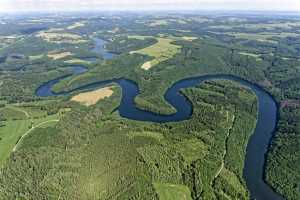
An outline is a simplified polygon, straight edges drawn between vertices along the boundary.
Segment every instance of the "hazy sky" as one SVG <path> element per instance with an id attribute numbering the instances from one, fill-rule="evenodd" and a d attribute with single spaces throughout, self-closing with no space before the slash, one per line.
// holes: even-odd
<path id="1" fill-rule="evenodd" d="M 50 11 L 73 10 L 107 9 L 114 10 L 134 10 L 157 9 L 197 9 L 220 10 L 279 10 L 286 11 L 291 10 L 300 12 L 300 0 L 0 0 L 0 12 L 23 11 L 42 11 L 46 10 Z"/>

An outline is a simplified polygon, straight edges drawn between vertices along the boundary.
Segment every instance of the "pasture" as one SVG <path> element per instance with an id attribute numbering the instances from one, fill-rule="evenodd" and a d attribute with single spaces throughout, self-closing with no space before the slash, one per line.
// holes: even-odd
<path id="1" fill-rule="evenodd" d="M 5 120 L 18 120 L 27 119 L 27 117 L 25 113 L 23 111 L 15 109 L 14 107 L 10 107 L 6 106 L 6 107 L 0 109 L 1 114 L 0 117 L 4 119 Z"/>
<path id="2" fill-rule="evenodd" d="M 8 106 L 2 109 L 1 108 L 1 113 L 6 120 L 1 122 L 3 126 L 0 126 L 0 167 L 4 163 L 11 153 L 15 148 L 17 143 L 20 143 L 20 139 L 30 133 L 36 128 L 43 128 L 47 127 L 52 126 L 57 122 L 59 118 L 59 114 L 53 115 L 46 115 L 44 111 L 32 110 L 28 107 L 24 108 L 15 106 Z"/>
<path id="3" fill-rule="evenodd" d="M 136 53 L 139 54 L 147 55 L 154 58 L 152 60 L 148 61 L 141 66 L 142 69 L 148 70 L 152 67 L 158 64 L 171 58 L 175 55 L 180 52 L 181 48 L 179 45 L 176 45 L 172 43 L 176 40 L 168 38 L 164 38 L 156 37 L 157 41 L 158 42 L 148 47 L 135 51 L 129 52 L 132 54 Z"/>
<path id="4" fill-rule="evenodd" d="M 91 62 L 89 61 L 77 58 L 72 58 L 74 59 L 71 59 L 64 61 L 65 63 L 72 64 L 91 64 Z"/>
<path id="5" fill-rule="evenodd" d="M 23 134 L 30 129 L 31 125 L 30 120 L 18 120 L 14 121 L 7 121 L 3 123 L 5 125 L 2 127 L 0 127 L 0 166 L 4 163 L 11 153 L 15 145 L 18 140 L 22 135 Z"/>

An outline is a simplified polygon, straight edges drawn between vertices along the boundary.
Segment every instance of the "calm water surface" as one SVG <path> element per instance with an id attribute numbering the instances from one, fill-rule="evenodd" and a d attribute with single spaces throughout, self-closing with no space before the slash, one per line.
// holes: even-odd
<path id="1" fill-rule="evenodd" d="M 137 108 L 134 102 L 135 97 L 139 94 L 139 89 L 136 83 L 127 79 L 119 79 L 115 80 L 101 81 L 86 85 L 67 92 L 55 93 L 51 90 L 53 86 L 68 75 L 54 79 L 40 86 L 36 91 L 36 96 L 45 97 L 59 95 L 66 95 L 76 91 L 99 88 L 113 82 L 119 84 L 122 89 L 122 99 L 118 109 L 121 116 L 133 120 L 155 122 L 159 123 L 174 122 L 178 122 L 184 120 L 188 120 L 192 115 L 192 103 L 181 94 L 180 90 L 185 88 L 192 87 L 204 81 L 209 80 L 222 79 L 235 81 L 251 89 L 257 96 L 259 105 L 258 108 L 258 118 L 255 130 L 248 143 L 243 174 L 252 199 L 263 200 L 283 200 L 283 198 L 272 190 L 263 180 L 265 157 L 269 143 L 273 135 L 277 120 L 277 106 L 273 98 L 264 90 L 256 85 L 237 77 L 228 75 L 210 75 L 194 77 L 181 80 L 172 85 L 167 91 L 164 96 L 166 101 L 170 103 L 178 111 L 174 114 L 170 115 L 162 115 Z M 93 51 L 101 54 L 104 59 L 111 59 L 116 55 L 105 51 L 105 41 L 99 38 L 95 39 L 96 44 Z M 77 66 L 72 69 L 74 69 L 73 74 L 78 74 L 86 72 L 86 68 L 81 66 Z"/>

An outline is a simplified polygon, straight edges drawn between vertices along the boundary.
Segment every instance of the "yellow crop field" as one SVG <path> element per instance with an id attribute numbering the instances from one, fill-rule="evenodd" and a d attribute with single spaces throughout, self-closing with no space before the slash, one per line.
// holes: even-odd
<path id="1" fill-rule="evenodd" d="M 81 93 L 71 98 L 72 101 L 75 101 L 83 104 L 87 106 L 90 106 L 96 104 L 98 101 L 107 97 L 110 97 L 113 93 L 112 87 L 105 87 L 94 91 L 87 92 Z"/>
<path id="2" fill-rule="evenodd" d="M 61 59 L 66 57 L 74 55 L 70 52 L 60 52 L 52 51 L 54 52 L 49 52 L 47 56 L 50 58 L 54 59 L 55 60 Z"/>
<path id="3" fill-rule="evenodd" d="M 65 63 L 72 64 L 89 64 L 92 62 L 81 59 L 75 58 L 73 59 L 72 59 L 64 61 Z"/>

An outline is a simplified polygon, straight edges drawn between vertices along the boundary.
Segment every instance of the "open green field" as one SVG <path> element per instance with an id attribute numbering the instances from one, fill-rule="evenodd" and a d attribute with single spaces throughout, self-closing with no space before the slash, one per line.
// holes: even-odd
<path id="1" fill-rule="evenodd" d="M 183 185 L 170 184 L 166 183 L 154 183 L 154 187 L 156 191 L 158 194 L 160 200 L 192 200 L 191 195 L 191 193 L 188 187 Z"/>
<path id="2" fill-rule="evenodd" d="M 54 92 L 67 91 L 93 82 L 124 78 L 134 81 L 139 87 L 140 93 L 134 100 L 137 108 L 162 114 L 171 114 L 177 111 L 164 98 L 164 94 L 175 82 L 188 77 L 212 74 L 226 74 L 240 77 L 261 86 L 274 97 L 279 106 L 278 125 L 266 156 L 265 181 L 287 200 L 299 200 L 300 150 L 300 99 L 300 17 L 295 15 L 271 13 L 245 15 L 217 13 L 210 14 L 200 13 L 166 13 L 142 14 L 112 13 L 78 14 L 23 16 L 21 20 L 12 16 L 0 16 L 0 199 L 57 199 L 61 200 L 110 199 L 122 200 L 197 199 L 248 200 L 250 196 L 243 175 L 246 146 L 255 126 L 257 114 L 256 98 L 252 92 L 231 81 L 210 81 L 182 91 L 194 106 L 192 117 L 188 120 L 163 124 L 129 120 L 120 116 L 117 110 L 121 97 L 121 89 L 117 84 L 112 95 L 89 107 L 84 106 L 70 100 L 73 94 L 64 96 L 38 97 L 34 92 L 41 84 L 72 73 L 71 66 L 84 65 L 89 70 L 84 73 L 70 76 L 52 87 Z M 111 59 L 105 59 L 100 52 L 90 51 L 95 48 L 94 37 L 106 40 L 105 49 L 116 55 Z"/>
<path id="3" fill-rule="evenodd" d="M 255 122 L 256 110 L 253 106 L 256 102 L 255 94 L 235 83 L 228 81 L 212 81 L 184 91 L 185 95 L 193 102 L 195 108 L 192 119 L 177 123 L 168 123 L 164 125 L 153 123 L 141 122 L 125 119 L 112 112 L 119 103 L 121 91 L 117 91 L 111 97 L 104 99 L 92 108 L 76 106 L 64 116 L 64 120 L 58 122 L 56 126 L 42 129 L 35 129 L 34 133 L 27 135 L 14 153 L 15 160 L 9 159 L 3 168 L 0 178 L 0 185 L 10 179 L 9 184 L 4 184 L 2 188 L 4 192 L 0 194 L 0 198 L 10 198 L 12 194 L 4 191 L 15 190 L 16 186 L 23 192 L 24 197 L 43 198 L 49 197 L 67 199 L 85 199 L 96 198 L 101 199 L 109 197 L 113 199 L 159 199 L 163 200 L 182 199 L 192 200 L 199 196 L 209 199 L 215 198 L 222 189 L 223 184 L 228 184 L 232 182 L 233 186 L 228 190 L 224 191 L 225 195 L 233 198 L 237 195 L 245 200 L 248 196 L 243 182 L 239 185 L 235 185 L 237 180 L 242 180 L 243 159 L 245 154 L 245 148 L 242 144 L 246 143 L 253 130 Z M 222 166 L 230 171 L 231 177 L 220 180 L 222 184 L 216 184 L 223 175 L 216 176 Z M 233 125 L 232 117 L 239 114 L 243 117 L 233 126 L 237 129 L 243 128 L 246 132 L 229 132 Z M 230 137 L 233 141 L 237 140 L 242 141 L 241 145 L 226 145 L 225 137 Z M 230 156 L 231 152 L 238 153 L 242 158 Z M 24 190 L 28 187 L 33 188 L 34 193 L 29 193 Z M 228 152 L 229 160 L 219 152 Z M 44 119 L 34 123 L 37 127 Z M 24 180 L 24 184 L 17 182 L 20 178 Z M 32 171 L 28 169 L 33 167 L 38 170 Z M 42 170 L 46 167 L 52 170 Z M 33 179 L 36 184 L 30 184 Z M 10 173 L 14 173 L 13 180 Z M 61 180 L 57 182 L 52 180 Z"/>
<path id="4" fill-rule="evenodd" d="M 5 122 L 3 127 L 0 127 L 0 139 L 1 137 L 0 144 L 0 165 L 2 166 L 6 159 L 8 158 L 17 142 L 21 136 L 25 133 L 31 128 L 31 124 L 30 120 L 18 120 L 14 121 L 9 121 Z"/>
<path id="5" fill-rule="evenodd" d="M 43 112 L 31 109 L 25 109 L 13 106 L 8 106 L 8 108 L 5 108 L 5 112 L 1 112 L 7 120 L 2 122 L 2 126 L 0 128 L 0 166 L 2 166 L 5 161 L 14 150 L 16 150 L 16 146 L 19 146 L 22 141 L 23 137 L 31 133 L 37 128 L 44 128 L 55 125 L 59 119 L 59 115 L 53 115 L 47 116 Z M 14 119 L 19 118 L 19 119 L 15 120 L 11 120 Z M 9 108 L 9 112 L 7 111 Z M 20 118 L 22 116 L 21 120 Z"/>
<path id="6" fill-rule="evenodd" d="M 149 61 L 149 62 L 144 63 L 141 67 L 142 69 L 146 69 L 147 70 L 156 65 L 162 62 L 171 58 L 175 55 L 180 52 L 181 47 L 179 45 L 171 44 L 176 41 L 175 40 L 168 38 L 160 38 L 156 37 L 157 43 L 155 43 L 155 44 L 140 50 L 129 52 L 132 54 L 136 53 L 146 55 L 154 58 Z M 142 37 L 136 37 L 139 38 L 144 38 Z"/>
<path id="7" fill-rule="evenodd" d="M 0 109 L 1 115 L 2 118 L 6 120 L 16 120 L 27 119 L 26 113 L 25 112 L 14 107 L 5 107 Z"/>

